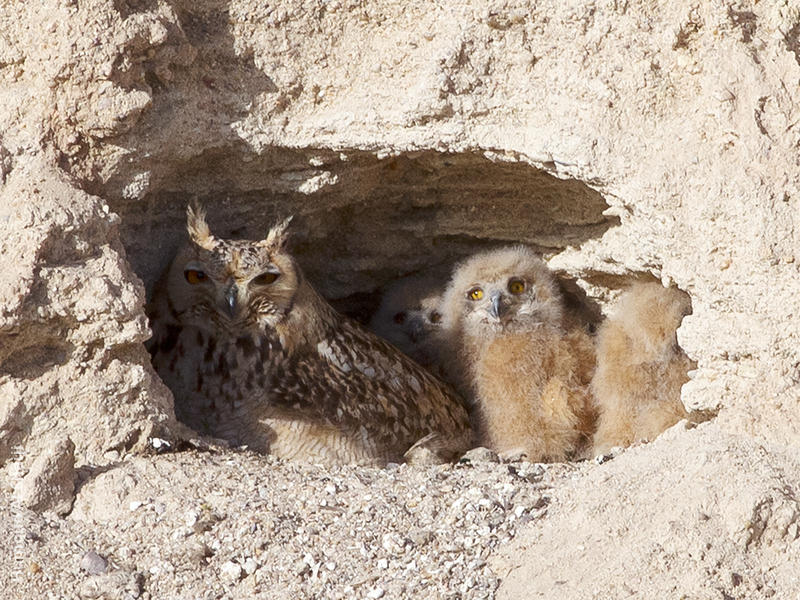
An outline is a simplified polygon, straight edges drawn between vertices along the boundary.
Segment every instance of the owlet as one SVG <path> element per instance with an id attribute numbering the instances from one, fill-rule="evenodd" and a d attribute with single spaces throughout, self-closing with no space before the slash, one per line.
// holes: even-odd
<path id="1" fill-rule="evenodd" d="M 450 376 L 472 403 L 474 424 L 480 443 L 500 453 L 524 452 L 530 461 L 557 461 L 575 457 L 584 450 L 592 434 L 595 415 L 588 390 L 594 367 L 592 340 L 580 329 L 564 330 L 563 305 L 554 276 L 535 252 L 521 245 L 477 253 L 456 268 L 442 302 L 442 348 L 449 349 Z"/>
<path id="2" fill-rule="evenodd" d="M 678 288 L 665 289 L 660 283 L 640 283 L 634 285 L 620 297 L 613 314 L 600 326 L 597 336 L 597 368 L 591 386 L 599 412 L 598 427 L 594 437 L 594 454 L 602 454 L 615 446 L 627 446 L 641 440 L 652 440 L 662 432 L 688 415 L 680 399 L 681 386 L 689 380 L 688 373 L 695 366 L 678 345 L 676 331 L 685 315 L 691 312 L 690 298 Z"/>
<path id="3" fill-rule="evenodd" d="M 395 281 L 384 290 L 380 306 L 370 321 L 370 327 L 374 332 L 394 345 L 425 367 L 435 370 L 437 357 L 433 342 L 435 335 L 441 324 L 441 297 L 446 280 L 438 276 L 417 274 L 404 277 Z"/>

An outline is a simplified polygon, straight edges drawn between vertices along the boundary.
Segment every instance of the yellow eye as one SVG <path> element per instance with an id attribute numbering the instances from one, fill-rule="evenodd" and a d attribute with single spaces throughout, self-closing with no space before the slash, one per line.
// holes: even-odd
<path id="1" fill-rule="evenodd" d="M 512 294 L 518 294 L 522 293 L 525 289 L 525 284 L 522 280 L 514 279 L 510 281 L 509 280 L 508 289 Z"/>
<path id="2" fill-rule="evenodd" d="M 251 280 L 251 282 L 257 285 L 268 285 L 276 281 L 279 275 L 278 273 L 270 272 L 264 272 Z"/>
<path id="3" fill-rule="evenodd" d="M 203 271 L 199 270 L 191 269 L 187 269 L 184 273 L 185 278 L 187 282 L 193 285 L 201 283 L 207 281 L 208 277 Z"/>
<path id="4" fill-rule="evenodd" d="M 482 289 L 478 287 L 471 289 L 468 293 L 468 298 L 474 301 L 481 300 L 484 294 Z"/>

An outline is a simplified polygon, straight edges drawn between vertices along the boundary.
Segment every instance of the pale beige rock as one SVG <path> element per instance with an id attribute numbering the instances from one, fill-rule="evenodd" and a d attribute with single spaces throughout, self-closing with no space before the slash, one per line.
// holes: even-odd
<path id="1" fill-rule="evenodd" d="M 144 576 L 140 573 L 133 573 L 125 571 L 118 571 L 113 573 L 98 575 L 85 579 L 78 589 L 78 597 L 84 600 L 110 600 L 118 598 L 129 599 L 139 598 L 142 591 Z"/>
<path id="2" fill-rule="evenodd" d="M 658 597 L 678 575 L 691 596 L 791 594 L 798 556 L 781 529 L 793 530 L 800 387 L 800 173 L 797 156 L 800 139 L 800 6 L 793 2 L 620 2 L 477 0 L 462 3 L 317 1 L 45 0 L 0 6 L 0 438 L 0 462 L 22 449 L 27 466 L 45 449 L 50 431 L 71 436 L 77 463 L 106 462 L 144 448 L 153 432 L 168 439 L 175 431 L 168 392 L 153 374 L 141 344 L 148 334 L 142 310 L 143 298 L 181 241 L 185 205 L 197 198 L 216 212 L 221 233 L 259 238 L 278 217 L 296 213 L 296 248 L 313 283 L 343 306 L 369 313 L 375 289 L 400 275 L 459 258 L 485 245 L 521 240 L 544 252 L 551 267 L 577 282 L 573 297 L 601 309 L 630 280 L 653 278 L 676 284 L 691 295 L 693 311 L 678 332 L 679 343 L 698 365 L 682 395 L 688 409 L 720 410 L 715 423 L 628 452 L 596 468 L 580 468 L 573 490 L 553 502 L 551 516 L 528 534 L 534 549 L 519 559 L 533 564 L 539 556 L 574 557 L 555 533 L 576 530 L 597 570 L 563 597 L 615 596 L 634 573 L 643 597 Z M 753 577 L 736 585 L 687 562 L 708 542 Z M 607 531 L 624 533 L 639 528 L 659 539 L 666 555 L 629 536 L 631 566 L 620 567 Z M 624 500 L 619 483 L 637 503 L 586 522 L 586 507 Z M 748 513 L 751 523 L 772 522 L 749 543 L 739 524 Z M 708 503 L 712 527 L 704 527 L 690 512 Z M 513 576 L 498 594 L 513 597 Z M 715 485 L 691 477 L 693 468 Z M 708 463 L 691 462 L 702 452 Z"/>
<path id="3" fill-rule="evenodd" d="M 800 506 L 792 490 L 800 462 L 796 453 L 778 453 L 748 439 L 722 433 L 718 424 L 705 424 L 689 432 L 677 425 L 652 444 L 630 450 L 556 492 L 547 520 L 530 528 L 492 559 L 494 572 L 506 574 L 497 598 L 508 599 L 557 596 L 563 598 L 671 597 L 702 598 L 724 597 L 751 598 L 784 597 L 794 594 L 786 586 L 800 556 Z"/>
<path id="4" fill-rule="evenodd" d="M 27 508 L 37 512 L 51 511 L 60 515 L 64 515 L 70 511 L 74 500 L 75 482 L 75 459 L 74 455 L 75 445 L 67 436 L 51 441 L 50 446 L 36 458 L 29 471 L 22 479 L 14 490 L 17 501 Z"/>
<path id="5" fill-rule="evenodd" d="M 105 451 L 144 450 L 149 437 L 158 432 L 168 438 L 174 423 L 170 395 L 154 374 L 141 342 L 149 336 L 149 328 L 143 313 L 144 289 L 128 265 L 117 234 L 118 218 L 97 198 L 73 188 L 66 177 L 40 157 L 28 157 L 11 172 L 0 192 L 0 250 L 6 266 L 0 274 L 0 297 L 4 298 L 0 312 L 0 460 L 5 460 L 16 446 L 24 449 L 23 460 L 28 464 L 51 446 L 53 436 L 68 435 L 74 443 L 77 462 L 102 462 Z"/>

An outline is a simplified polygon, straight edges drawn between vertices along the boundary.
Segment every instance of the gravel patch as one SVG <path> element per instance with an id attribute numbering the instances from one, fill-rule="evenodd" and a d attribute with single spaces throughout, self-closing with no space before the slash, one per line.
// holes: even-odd
<path id="1" fill-rule="evenodd" d="M 479 452 L 457 464 L 425 467 L 392 464 L 383 469 L 352 467 L 329 468 L 289 463 L 244 452 L 205 453 L 185 452 L 146 458 L 133 456 L 105 469 L 82 469 L 74 510 L 65 520 L 49 514 L 38 516 L 3 499 L 1 509 L 13 516 L 4 520 L 2 538 L 12 544 L 4 551 L 15 560 L 2 576 L 18 582 L 19 598 L 166 598 L 210 600 L 220 598 L 493 598 L 500 581 L 486 562 L 493 551 L 515 537 L 520 527 L 546 514 L 554 484 L 580 470 L 580 466 L 496 462 L 496 456 Z"/>

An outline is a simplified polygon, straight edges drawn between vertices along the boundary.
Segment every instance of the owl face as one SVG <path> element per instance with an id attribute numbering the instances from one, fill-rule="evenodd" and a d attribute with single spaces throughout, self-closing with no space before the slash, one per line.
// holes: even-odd
<path id="1" fill-rule="evenodd" d="M 190 324 L 207 330 L 222 331 L 237 335 L 253 328 L 272 327 L 284 317 L 291 307 L 298 285 L 299 272 L 293 260 L 284 250 L 286 222 L 271 230 L 267 238 L 259 242 L 243 240 L 218 240 L 211 235 L 201 211 L 189 208 L 188 226 L 191 242 L 179 252 L 170 268 L 168 290 L 172 307 L 184 325 Z"/>
<path id="2" fill-rule="evenodd" d="M 443 302 L 445 309 L 445 327 L 457 327 L 472 335 L 491 335 L 503 332 L 525 331 L 542 324 L 560 325 L 562 320 L 562 303 L 552 274 L 540 258 L 527 248 L 520 246 L 515 246 L 477 254 L 463 263 L 455 270 Z"/>
<path id="3" fill-rule="evenodd" d="M 415 276 L 413 275 L 399 280 L 387 289 L 380 306 L 371 320 L 370 326 L 377 334 L 391 342 L 406 353 L 412 353 L 417 346 L 422 343 L 441 326 L 442 315 L 440 306 L 443 283 L 440 278 Z"/>

